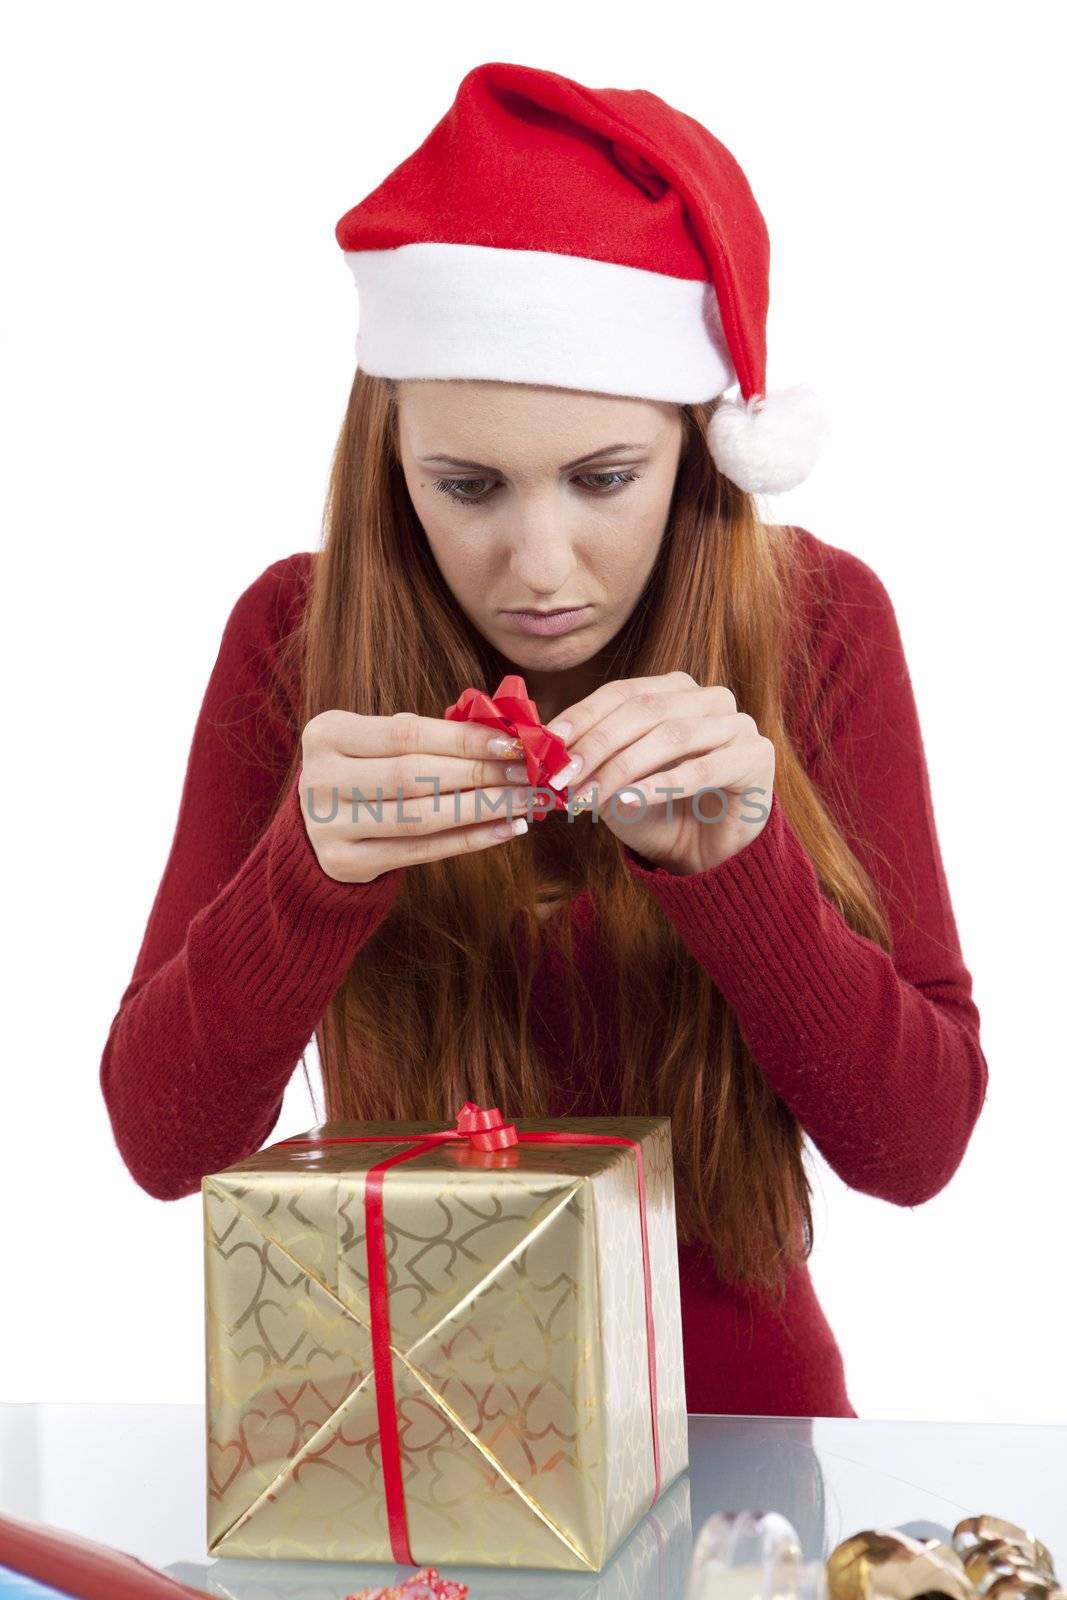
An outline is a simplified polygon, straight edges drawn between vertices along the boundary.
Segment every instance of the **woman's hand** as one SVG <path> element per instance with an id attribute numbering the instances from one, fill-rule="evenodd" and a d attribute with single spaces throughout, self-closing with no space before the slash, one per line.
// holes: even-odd
<path id="1" fill-rule="evenodd" d="M 323 872 L 340 882 L 366 883 L 388 870 L 487 848 L 526 830 L 526 819 L 517 814 L 529 807 L 531 790 L 504 782 L 504 768 L 523 748 L 495 730 L 473 722 L 422 717 L 413 712 L 374 717 L 332 708 L 313 717 L 303 729 L 300 802 L 306 830 Z"/>
<path id="2" fill-rule="evenodd" d="M 702 687 L 685 671 L 664 675 L 606 683 L 545 725 L 566 739 L 570 755 L 583 759 L 580 773 L 565 769 L 552 780 L 555 787 L 569 786 L 572 803 L 592 791 L 595 818 L 646 861 L 677 874 L 699 873 L 737 854 L 760 833 L 770 812 L 776 754 L 772 740 L 760 734 L 752 716 L 737 710 L 735 698 L 725 686 Z M 631 792 L 635 784 L 648 793 L 644 802 Z"/>

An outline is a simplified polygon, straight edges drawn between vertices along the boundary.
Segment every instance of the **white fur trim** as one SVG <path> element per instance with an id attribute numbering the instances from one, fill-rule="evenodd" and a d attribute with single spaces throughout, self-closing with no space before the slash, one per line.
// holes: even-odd
<path id="1" fill-rule="evenodd" d="M 721 329 L 713 285 L 579 256 L 473 245 L 418 242 L 389 249 L 344 252 L 358 289 L 357 365 L 367 373 L 399 378 L 478 378 L 547 385 L 681 403 L 709 401 L 737 381 Z"/>
<path id="2" fill-rule="evenodd" d="M 828 431 L 828 421 L 813 388 L 797 385 L 743 401 L 735 399 L 720 402 L 709 423 L 706 439 L 718 471 L 742 488 L 752 492 L 776 493 L 789 489 L 807 477 Z"/>

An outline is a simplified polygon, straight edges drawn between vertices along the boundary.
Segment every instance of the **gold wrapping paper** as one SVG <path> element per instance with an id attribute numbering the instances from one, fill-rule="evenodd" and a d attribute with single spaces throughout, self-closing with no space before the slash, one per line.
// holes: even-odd
<path id="1" fill-rule="evenodd" d="M 411 1554 L 419 1564 L 547 1568 L 598 1573 L 653 1504 L 654 1478 L 640 1223 L 634 1152 L 626 1146 L 524 1144 L 483 1153 L 462 1140 L 437 1146 L 385 1173 L 383 1188 L 393 1373 Z M 387 1563 L 393 1560 L 383 1487 L 370 1332 L 364 1202 L 367 1169 L 442 1123 L 335 1123 L 315 1128 L 303 1138 L 375 1134 L 403 1136 L 391 1143 L 271 1146 L 203 1180 L 207 1383 L 208 1549 L 219 1555 Z M 621 1135 L 640 1141 L 644 1159 L 655 1334 L 661 1495 L 688 1464 L 677 1245 L 669 1118 L 514 1120 L 516 1129 Z"/>

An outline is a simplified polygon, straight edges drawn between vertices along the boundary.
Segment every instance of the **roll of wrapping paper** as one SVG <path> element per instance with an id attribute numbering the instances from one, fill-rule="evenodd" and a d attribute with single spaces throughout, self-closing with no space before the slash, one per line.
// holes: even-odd
<path id="1" fill-rule="evenodd" d="M 497 728 L 514 738 L 522 747 L 528 781 L 535 791 L 536 803 L 529 814 L 534 821 L 541 821 L 553 810 L 567 810 L 569 802 L 569 789 L 555 791 L 548 780 L 565 767 L 570 758 L 564 741 L 542 725 L 535 701 L 529 698 L 523 678 L 516 673 L 503 677 L 493 697 L 474 687 L 467 688 L 443 713 L 446 720 L 467 720 Z"/>
<path id="2" fill-rule="evenodd" d="M 41 1524 L 5 1514 L 0 1515 L 0 1571 L 5 1569 L 82 1600 L 211 1600 L 207 1590 L 192 1588 L 125 1551 L 51 1524 Z"/>

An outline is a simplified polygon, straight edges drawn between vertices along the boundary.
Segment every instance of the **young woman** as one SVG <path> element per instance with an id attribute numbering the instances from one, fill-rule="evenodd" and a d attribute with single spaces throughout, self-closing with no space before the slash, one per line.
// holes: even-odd
<path id="1" fill-rule="evenodd" d="M 177 1199 L 269 1139 L 292 1071 L 315 1034 L 329 1119 L 452 1119 L 468 1097 L 512 1117 L 669 1114 L 675 1154 L 687 1400 L 691 1412 L 854 1416 L 839 1351 L 807 1274 L 813 1232 L 805 1136 L 851 1187 L 911 1207 L 939 1192 L 958 1167 L 983 1102 L 988 1071 L 939 853 L 916 707 L 891 601 L 869 566 L 804 529 L 761 521 L 755 497 L 803 478 L 820 435 L 805 392 L 764 390 L 767 243 L 762 219 L 739 166 L 701 126 L 644 91 L 595 90 L 534 69 L 493 62 L 473 70 L 427 141 L 337 225 L 361 295 L 357 370 L 333 463 L 322 549 L 273 562 L 236 600 L 197 720 L 173 843 L 135 967 L 104 1048 L 100 1079 L 119 1150 L 139 1185 L 158 1198 Z M 520 673 L 544 721 L 565 738 L 574 765 L 557 776 L 569 804 L 498 838 L 506 796 L 530 797 L 525 772 L 489 727 L 443 716 L 468 685 L 493 693 L 504 674 Z"/>

